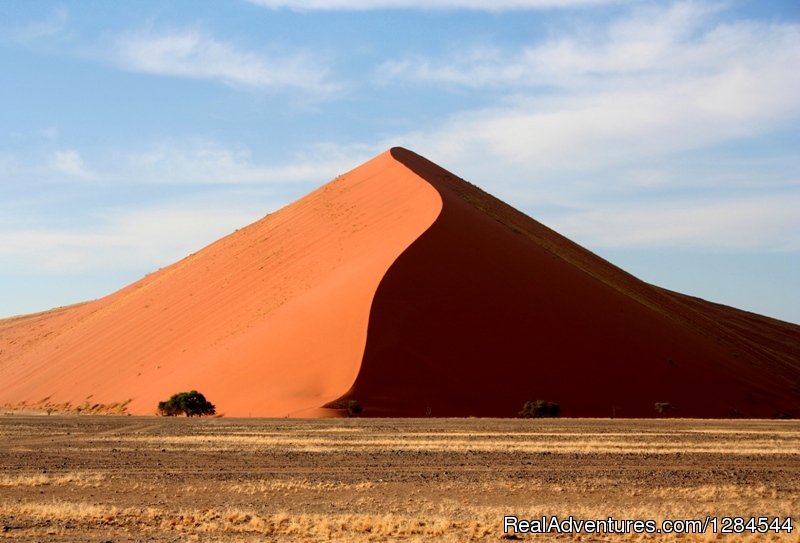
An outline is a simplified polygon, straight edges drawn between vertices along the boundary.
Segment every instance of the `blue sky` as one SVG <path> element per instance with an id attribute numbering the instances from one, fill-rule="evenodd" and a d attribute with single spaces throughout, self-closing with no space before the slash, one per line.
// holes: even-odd
<path id="1" fill-rule="evenodd" d="M 29 312 L 105 295 L 280 207 L 391 146 L 404 145 L 451 170 L 645 280 L 708 299 L 800 323 L 800 5 L 795 1 L 662 2 L 598 0 L 270 0 L 236 1 L 38 2 L 5 0 L 0 11 L 0 317 Z"/>

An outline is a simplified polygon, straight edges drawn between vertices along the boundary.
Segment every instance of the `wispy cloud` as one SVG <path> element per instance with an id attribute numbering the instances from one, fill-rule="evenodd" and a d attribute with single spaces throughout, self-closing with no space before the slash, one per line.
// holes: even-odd
<path id="1" fill-rule="evenodd" d="M 219 194 L 214 201 L 183 201 L 135 209 L 124 208 L 112 209 L 108 213 L 86 218 L 91 222 L 82 226 L 63 227 L 9 228 L 0 229 L 0 259 L 14 262 L 17 270 L 66 273 L 84 272 L 102 270 L 151 269 L 168 264 L 185 256 L 210 242 L 251 222 L 264 214 L 254 203 L 239 202 L 235 205 L 219 205 Z"/>
<path id="2" fill-rule="evenodd" d="M 355 11 L 403 9 L 436 10 L 454 10 L 458 9 L 493 12 L 515 10 L 560 9 L 596 6 L 619 3 L 623 0 L 497 0 L 493 1 L 471 0 L 248 0 L 252 3 L 270 9 L 290 9 L 302 11 L 319 10 L 331 11 L 336 10 L 344 10 Z"/>
<path id="3" fill-rule="evenodd" d="M 225 144 L 215 140 L 195 138 L 186 140 L 168 139 L 130 149 L 105 149 L 102 153 L 72 149 L 66 149 L 17 155 L 10 153 L 0 153 L 0 170 L 5 181 L 57 185 L 90 184 L 100 186 L 125 185 L 163 185 L 184 186 L 186 191 L 191 186 L 247 186 L 276 187 L 309 186 L 327 181 L 367 160 L 382 149 L 372 144 L 339 144 L 329 143 L 309 144 L 274 161 L 254 157 L 250 148 L 242 144 Z"/>
<path id="4" fill-rule="evenodd" d="M 786 36 L 769 36 L 773 28 L 769 25 L 730 26 L 712 30 L 707 27 L 709 16 L 719 11 L 718 6 L 685 2 L 668 6 L 636 8 L 633 15 L 605 24 L 586 24 L 564 29 L 545 42 L 510 51 L 486 45 L 467 49 L 445 59 L 433 59 L 422 57 L 389 60 L 378 67 L 378 80 L 390 82 L 442 83 L 473 88 L 522 88 L 539 87 L 565 89 L 582 88 L 589 84 L 605 84 L 650 76 L 666 77 L 707 70 L 723 59 L 746 52 L 753 41 L 766 38 L 773 42 Z"/>
<path id="5" fill-rule="evenodd" d="M 40 20 L 27 23 L 10 31 L 8 35 L 15 42 L 26 45 L 35 45 L 39 40 L 58 38 L 69 36 L 68 28 L 69 18 L 69 11 L 63 7 L 57 7 L 45 18 Z"/>
<path id="6" fill-rule="evenodd" d="M 125 167 L 110 173 L 109 179 L 122 181 L 167 184 L 210 184 L 229 185 L 246 184 L 281 185 L 310 182 L 321 183 L 369 158 L 371 149 L 363 146 L 313 145 L 289 156 L 280 162 L 271 163 L 255 160 L 249 148 L 243 145 L 231 146 L 208 140 L 164 141 L 139 151 L 121 153 L 120 158 Z"/>
<path id="7" fill-rule="evenodd" d="M 114 61 L 123 68 L 130 71 L 168 76 L 218 80 L 229 85 L 262 89 L 298 89 L 311 92 L 322 93 L 335 91 L 339 87 L 328 80 L 328 70 L 319 59 L 300 53 L 287 56 L 253 52 L 194 30 L 183 30 L 159 34 L 150 32 L 128 34 L 118 39 L 114 53 Z"/>
<path id="8" fill-rule="evenodd" d="M 383 80 L 432 83 L 476 87 L 501 87 L 510 97 L 492 107 L 456 114 L 437 128 L 407 137 L 449 160 L 489 153 L 500 160 L 523 164 L 532 168 L 566 170 L 618 164 L 754 136 L 800 119 L 800 96 L 792 90 L 800 87 L 800 25 L 743 21 L 735 23 L 714 23 L 713 10 L 690 3 L 680 3 L 667 7 L 648 7 L 607 27 L 582 28 L 579 34 L 562 36 L 509 56 L 490 49 L 449 60 L 407 59 L 383 64 L 378 73 Z"/>
<path id="9" fill-rule="evenodd" d="M 800 192 L 796 190 L 772 195 L 731 198 L 709 201 L 681 200 L 637 206 L 596 204 L 593 209 L 576 212 L 557 219 L 560 232 L 596 247 L 714 247 L 720 249 L 782 251 L 800 251 L 800 216 L 797 212 L 797 204 L 800 199 Z"/>
<path id="10" fill-rule="evenodd" d="M 53 154 L 52 161 L 52 167 L 55 172 L 71 177 L 86 179 L 91 179 L 95 178 L 95 174 L 87 168 L 80 153 L 74 149 L 68 150 L 57 151 Z"/>

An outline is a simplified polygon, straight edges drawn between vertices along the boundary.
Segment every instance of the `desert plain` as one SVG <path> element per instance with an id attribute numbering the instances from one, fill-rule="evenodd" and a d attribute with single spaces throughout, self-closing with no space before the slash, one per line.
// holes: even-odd
<path id="1" fill-rule="evenodd" d="M 212 418 L 202 419 L 113 416 L 28 416 L 0 414 L 0 539 L 29 542 L 240 541 L 523 541 L 728 541 L 800 541 L 800 531 L 763 534 L 606 534 L 503 534 L 503 517 L 535 518 L 548 514 L 579 519 L 688 519 L 731 516 L 796 518 L 800 507 L 800 421 L 788 420 L 454 419 L 282 419 Z"/>

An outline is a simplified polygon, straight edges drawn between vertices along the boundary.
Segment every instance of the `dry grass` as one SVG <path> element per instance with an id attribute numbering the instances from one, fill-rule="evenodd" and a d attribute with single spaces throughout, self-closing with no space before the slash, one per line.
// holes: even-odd
<path id="1" fill-rule="evenodd" d="M 307 491 L 318 492 L 336 491 L 359 492 L 374 488 L 375 484 L 371 482 L 364 482 L 352 484 L 339 482 L 325 481 L 289 480 L 287 481 L 281 480 L 258 480 L 226 485 L 225 490 L 229 492 L 251 495 L 260 494 L 295 492 Z"/>
<path id="2" fill-rule="evenodd" d="M 500 421 L 482 420 L 398 421 L 287 421 L 175 420 L 92 417 L 41 417 L 15 421 L 0 418 L 0 461 L 6 470 L 0 476 L 0 537 L 27 542 L 152 541 L 411 542 L 433 541 L 456 542 L 500 541 L 504 514 L 533 519 L 547 514 L 584 519 L 691 519 L 712 516 L 792 516 L 800 509 L 800 424 L 792 422 L 616 421 Z M 519 536 L 525 541 L 664 542 L 800 542 L 800 528 L 790 534 L 698 535 L 616 535 L 556 534 Z"/>
<path id="3" fill-rule="evenodd" d="M 281 541 L 480 541 L 497 540 L 502 531 L 502 517 L 509 511 L 495 507 L 481 508 L 469 507 L 465 509 L 452 502 L 435 505 L 428 503 L 423 514 L 372 513 L 312 514 L 283 511 L 272 514 L 263 514 L 251 509 L 234 508 L 165 510 L 151 507 L 141 508 L 133 507 L 123 508 L 99 506 L 95 504 L 57 501 L 3 506 L 3 513 L 35 521 L 40 520 L 97 527 L 107 530 L 136 530 L 150 537 L 164 537 L 205 541 L 218 536 L 229 542 L 232 536 L 279 537 Z M 659 535 L 656 540 L 651 536 L 617 534 L 594 539 L 584 534 L 569 534 L 522 537 L 538 541 L 620 541 L 707 542 L 721 539 L 710 534 Z M 643 507 L 611 512 L 601 505 L 577 507 L 568 513 L 583 519 L 605 519 L 609 516 L 634 519 L 699 518 L 696 514 L 676 510 L 654 515 L 652 510 Z M 790 542 L 798 541 L 797 535 L 785 534 L 746 534 L 734 536 L 737 543 L 763 541 Z M 547 506 L 513 512 L 520 517 L 534 519 L 546 514 L 559 514 Z M 50 531 L 49 535 L 65 535 L 65 531 Z M 23 535 L 42 534 L 34 529 Z"/>
<path id="4" fill-rule="evenodd" d="M 153 508 L 129 508 L 103 507 L 88 503 L 57 502 L 4 505 L 4 513 L 39 520 L 86 523 L 122 527 L 145 527 L 145 532 L 167 532 L 188 535 L 225 535 L 298 536 L 317 540 L 346 540 L 363 536 L 374 538 L 405 538 L 413 537 L 436 538 L 484 537 L 496 532 L 498 525 L 496 519 L 460 521 L 441 516 L 422 520 L 415 517 L 393 514 L 341 514 L 337 515 L 295 514 L 286 511 L 266 516 L 250 510 L 229 508 L 220 510 L 192 509 L 169 512 Z"/>
<path id="5" fill-rule="evenodd" d="M 44 473 L 24 475 L 12 475 L 0 474 L 0 487 L 31 487 L 54 486 L 63 486 L 67 485 L 79 487 L 97 487 L 106 479 L 106 475 L 97 473 L 73 472 L 75 473 L 51 474 Z"/>
<path id="6" fill-rule="evenodd" d="M 309 452 L 386 450 L 448 452 L 469 451 L 493 452 L 580 454 L 645 454 L 722 453 L 732 455 L 755 455 L 800 454 L 800 432 L 793 431 L 773 432 L 750 432 L 746 434 L 707 431 L 695 433 L 691 442 L 675 439 L 681 435 L 674 433 L 628 434 L 524 433 L 510 435 L 498 433 L 450 434 L 435 436 L 428 434 L 404 434 L 402 440 L 398 440 L 396 435 L 377 434 L 361 435 L 301 436 L 272 433 L 256 435 L 221 435 L 207 434 L 159 437 L 133 436 L 126 439 L 129 446 L 142 443 L 182 448 L 190 446 L 198 450 L 232 450 L 246 448 Z"/>

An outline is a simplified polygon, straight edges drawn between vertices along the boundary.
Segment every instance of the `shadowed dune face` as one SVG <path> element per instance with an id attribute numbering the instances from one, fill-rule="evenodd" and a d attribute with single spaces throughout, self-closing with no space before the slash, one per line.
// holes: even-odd
<path id="1" fill-rule="evenodd" d="M 128 413 L 153 414 L 157 402 L 180 390 L 199 389 L 227 416 L 304 416 L 331 413 L 317 408 L 345 393 L 357 375 L 365 343 L 370 303 L 381 277 L 399 254 L 435 220 L 442 202 L 434 188 L 398 162 L 387 152 L 283 209 L 110 296 L 79 307 L 0 322 L 0 404 L 59 404 L 70 402 L 72 406 L 129 402 Z"/>
<path id="2" fill-rule="evenodd" d="M 47 404 L 121 405 L 134 414 L 153 414 L 157 402 L 180 390 L 200 389 L 227 416 L 340 416 L 342 412 L 321 407 L 334 399 L 358 399 L 366 416 L 515 416 L 527 399 L 558 402 L 564 416 L 652 417 L 656 402 L 670 402 L 675 417 L 800 416 L 800 327 L 670 292 L 642 282 L 512 208 L 408 150 L 394 148 L 283 209 L 106 298 L 76 306 L 0 321 L 0 404 L 43 407 Z"/>
<path id="3" fill-rule="evenodd" d="M 397 149 L 395 156 L 431 183 L 442 196 L 443 208 L 438 220 L 396 260 L 380 284 L 372 306 L 368 337 L 362 368 L 348 397 L 359 399 L 366 415 L 445 416 L 515 416 L 527 399 L 559 402 L 563 416 L 655 417 L 654 402 L 669 402 L 678 416 L 723 417 L 738 414 L 761 417 L 798 413 L 797 385 L 800 338 L 798 327 L 752 315 L 749 325 L 763 329 L 784 324 L 789 338 L 788 351 L 774 330 L 761 343 L 768 347 L 752 356 L 733 343 L 718 318 L 711 319 L 701 314 L 713 305 L 698 300 L 691 309 L 681 297 L 643 283 L 518 212 L 413 153 Z M 764 355 L 771 347 L 781 351 L 785 362 L 780 376 L 767 371 Z M 737 310 L 719 309 L 728 316 Z"/>

